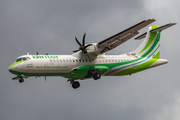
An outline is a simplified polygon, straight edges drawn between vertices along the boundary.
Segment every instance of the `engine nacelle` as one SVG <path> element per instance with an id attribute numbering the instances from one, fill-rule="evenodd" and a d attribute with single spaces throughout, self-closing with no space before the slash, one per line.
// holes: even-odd
<path id="1" fill-rule="evenodd" d="M 98 43 L 91 43 L 92 45 L 86 48 L 87 52 L 91 54 L 92 53 L 98 55 L 102 53 L 100 52 L 104 49 L 103 48 L 99 48 Z"/>

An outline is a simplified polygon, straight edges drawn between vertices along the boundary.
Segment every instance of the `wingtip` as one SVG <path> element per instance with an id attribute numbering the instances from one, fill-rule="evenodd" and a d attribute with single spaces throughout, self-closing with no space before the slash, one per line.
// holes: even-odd
<path id="1" fill-rule="evenodd" d="M 169 24 L 175 25 L 178 23 L 171 23 Z"/>
<path id="2" fill-rule="evenodd" d="M 156 21 L 156 19 L 152 18 L 154 19 L 147 19 L 144 21 Z"/>

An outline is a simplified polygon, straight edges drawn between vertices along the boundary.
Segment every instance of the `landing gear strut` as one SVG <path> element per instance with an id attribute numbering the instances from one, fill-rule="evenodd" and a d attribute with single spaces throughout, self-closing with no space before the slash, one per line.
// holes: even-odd
<path id="1" fill-rule="evenodd" d="M 72 86 L 75 90 L 76 89 L 80 87 L 80 83 L 79 82 L 74 80 L 75 79 L 70 79 L 66 82 L 70 81 L 70 84 L 72 84 Z"/>

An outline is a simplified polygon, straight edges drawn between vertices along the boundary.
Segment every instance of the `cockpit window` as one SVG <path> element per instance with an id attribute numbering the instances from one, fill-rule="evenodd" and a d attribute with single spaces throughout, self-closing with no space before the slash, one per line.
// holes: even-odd
<path id="1" fill-rule="evenodd" d="M 31 58 L 27 57 L 22 57 L 24 58 L 19 58 L 15 61 L 18 62 L 24 60 L 29 60 Z"/>
<path id="2" fill-rule="evenodd" d="M 23 60 L 27 60 L 27 58 L 23 57 Z"/>
<path id="3" fill-rule="evenodd" d="M 18 58 L 16 61 L 16 62 L 21 61 L 22 58 Z"/>

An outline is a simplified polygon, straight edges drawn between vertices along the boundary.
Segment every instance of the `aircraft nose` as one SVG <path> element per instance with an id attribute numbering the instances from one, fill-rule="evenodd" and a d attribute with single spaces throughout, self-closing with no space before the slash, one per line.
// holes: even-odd
<path id="1" fill-rule="evenodd" d="M 13 64 L 11 65 L 10 65 L 8 69 L 10 71 L 8 72 L 15 71 L 19 68 L 18 67 L 17 64 Z"/>
<path id="2" fill-rule="evenodd" d="M 9 66 L 8 70 L 10 71 L 15 70 L 15 66 Z"/>

